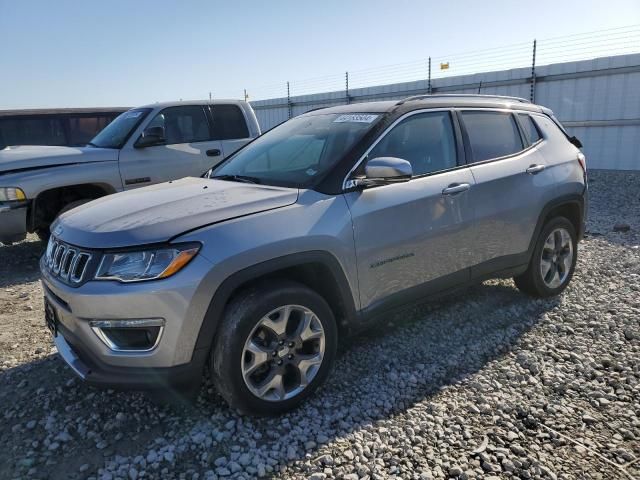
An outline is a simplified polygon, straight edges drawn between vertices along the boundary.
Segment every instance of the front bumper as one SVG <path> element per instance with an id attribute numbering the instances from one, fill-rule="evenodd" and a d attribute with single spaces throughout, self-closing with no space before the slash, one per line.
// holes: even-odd
<path id="1" fill-rule="evenodd" d="M 57 333 L 54 340 L 61 356 L 79 377 L 91 384 L 120 388 L 131 388 L 138 389 L 159 386 L 184 386 L 198 384 L 208 355 L 208 349 L 194 349 L 197 335 L 208 305 L 200 305 L 201 301 L 195 294 L 200 280 L 212 267 L 211 263 L 199 255 L 183 270 L 172 277 L 157 281 L 124 284 L 113 281 L 90 281 L 79 287 L 72 287 L 64 284 L 51 275 L 41 259 L 42 284 L 47 303 L 54 309 L 57 320 Z M 98 320 L 128 320 L 158 318 L 165 320 L 165 327 L 156 347 L 149 351 L 119 351 L 110 349 L 91 328 L 91 322 Z"/>
<path id="2" fill-rule="evenodd" d="M 23 203 L 21 204 L 14 204 L 9 202 L 5 203 L 0 203 L 0 243 L 10 243 L 22 240 L 26 237 L 27 225 L 27 218 L 28 206 Z"/>
<path id="3" fill-rule="evenodd" d="M 136 390 L 147 389 L 166 388 L 181 389 L 199 385 L 207 356 L 207 352 L 203 350 L 196 351 L 191 361 L 186 364 L 173 367 L 162 368 L 128 367 L 116 367 L 104 363 L 97 357 L 83 347 L 81 342 L 71 333 L 62 327 L 53 338 L 59 354 L 76 375 L 89 384 L 101 387 Z"/>

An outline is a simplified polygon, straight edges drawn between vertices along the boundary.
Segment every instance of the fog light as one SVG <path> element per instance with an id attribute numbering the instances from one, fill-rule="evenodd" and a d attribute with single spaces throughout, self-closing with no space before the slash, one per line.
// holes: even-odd
<path id="1" fill-rule="evenodd" d="M 153 350 L 158 344 L 164 329 L 165 321 L 162 319 L 135 319 L 131 320 L 108 320 L 92 321 L 90 324 L 93 331 L 107 347 L 113 351 L 122 352 L 147 352 Z"/>

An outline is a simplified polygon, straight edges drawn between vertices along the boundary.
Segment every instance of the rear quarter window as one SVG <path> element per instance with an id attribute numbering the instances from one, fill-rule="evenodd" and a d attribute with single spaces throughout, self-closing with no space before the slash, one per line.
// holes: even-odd
<path id="1" fill-rule="evenodd" d="M 471 150 L 473 163 L 510 155 L 523 150 L 523 143 L 513 115 L 505 112 L 477 111 L 462 111 L 462 118 Z"/>
<path id="2" fill-rule="evenodd" d="M 244 116 L 240 108 L 235 105 L 215 105 L 211 107 L 211 112 L 213 120 L 213 132 L 214 140 L 226 140 L 247 138 L 250 136 Z"/>
<path id="3" fill-rule="evenodd" d="M 545 137 L 551 141 L 560 142 L 569 142 L 565 134 L 556 123 L 545 115 L 536 114 L 532 116 L 535 122 L 541 130 Z"/>

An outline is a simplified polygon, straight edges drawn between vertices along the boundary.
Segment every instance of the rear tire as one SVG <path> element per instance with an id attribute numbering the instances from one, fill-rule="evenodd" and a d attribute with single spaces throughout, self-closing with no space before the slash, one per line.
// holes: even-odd
<path id="1" fill-rule="evenodd" d="M 527 270 L 521 275 L 514 277 L 515 284 L 521 291 L 535 297 L 544 298 L 558 295 L 567 287 L 573 275 L 577 258 L 577 235 L 573 225 L 566 217 L 554 217 L 545 224 L 539 235 Z"/>
<path id="2" fill-rule="evenodd" d="M 213 345 L 210 357 L 210 371 L 214 385 L 230 406 L 244 413 L 263 415 L 275 415 L 296 408 L 325 380 L 330 371 L 335 358 L 337 345 L 337 329 L 333 313 L 326 301 L 314 291 L 296 282 L 281 280 L 261 283 L 237 294 L 227 307 Z"/>

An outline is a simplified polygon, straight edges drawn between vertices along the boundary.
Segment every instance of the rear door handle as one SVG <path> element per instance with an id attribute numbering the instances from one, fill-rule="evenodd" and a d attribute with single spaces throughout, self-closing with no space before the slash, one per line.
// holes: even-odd
<path id="1" fill-rule="evenodd" d="M 206 155 L 211 157 L 220 156 L 221 154 L 221 153 L 220 149 L 211 149 L 206 151 Z"/>
<path id="2" fill-rule="evenodd" d="M 534 175 L 546 169 L 545 165 L 535 164 L 533 165 L 532 165 L 526 169 L 526 173 Z"/>
<path id="3" fill-rule="evenodd" d="M 469 189 L 471 185 L 468 183 L 461 183 L 457 184 L 452 184 L 450 185 L 446 188 L 442 190 L 442 194 L 445 195 L 453 195 L 461 193 Z"/>

